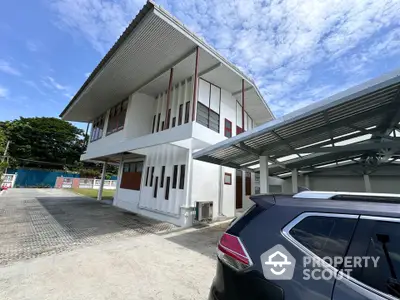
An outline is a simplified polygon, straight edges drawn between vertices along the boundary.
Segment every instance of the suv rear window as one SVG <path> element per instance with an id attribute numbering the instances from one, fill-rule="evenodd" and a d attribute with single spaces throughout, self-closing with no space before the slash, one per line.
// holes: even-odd
<path id="1" fill-rule="evenodd" d="M 355 227 L 357 219 L 335 217 L 317 216 L 310 216 L 303 219 L 290 230 L 290 235 L 308 249 L 320 257 L 328 257 L 343 256 L 346 254 L 347 248 Z"/>

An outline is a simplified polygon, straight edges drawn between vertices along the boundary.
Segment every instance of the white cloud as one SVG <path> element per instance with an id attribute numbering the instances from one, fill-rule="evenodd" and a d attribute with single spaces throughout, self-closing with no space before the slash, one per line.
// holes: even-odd
<path id="1" fill-rule="evenodd" d="M 83 75 L 87 78 L 91 75 L 91 72 L 88 72 Z"/>
<path id="2" fill-rule="evenodd" d="M 21 75 L 20 71 L 13 67 L 12 67 L 10 63 L 4 60 L 0 59 L 0 71 L 8 74 L 17 76 L 21 76 Z"/>
<path id="3" fill-rule="evenodd" d="M 24 80 L 23 82 L 27 85 L 31 87 L 41 94 L 43 95 L 47 95 L 46 94 L 34 81 L 30 80 Z"/>
<path id="4" fill-rule="evenodd" d="M 252 77 L 258 84 L 262 93 L 274 112 L 279 115 L 326 97 L 338 91 L 395 67 L 398 59 L 384 66 L 379 64 L 383 59 L 400 58 L 399 33 L 400 18 L 397 17 L 400 10 L 400 0 L 309 0 L 305 1 L 293 0 L 272 0 L 267 3 L 262 0 L 239 0 L 235 1 L 221 0 L 200 1 L 194 0 L 161 0 L 160 3 L 187 26 L 201 36 L 230 60 Z M 55 0 L 51 3 L 57 14 L 60 26 L 85 37 L 97 51 L 103 54 L 109 49 L 145 2 L 124 0 L 117 2 L 110 0 Z"/>
<path id="5" fill-rule="evenodd" d="M 40 51 L 40 50 L 42 47 L 42 43 L 38 41 L 30 40 L 29 39 L 26 43 L 26 46 L 28 50 L 32 52 L 36 52 Z"/>
<path id="6" fill-rule="evenodd" d="M 9 94 L 9 90 L 6 88 L 0 85 L 0 99 L 3 98 L 7 98 Z"/>
<path id="7" fill-rule="evenodd" d="M 69 87 L 61 84 L 59 83 L 53 78 L 49 76 L 46 77 L 47 81 L 42 81 L 43 84 L 47 87 L 52 87 L 60 91 L 65 91 L 69 90 Z"/>

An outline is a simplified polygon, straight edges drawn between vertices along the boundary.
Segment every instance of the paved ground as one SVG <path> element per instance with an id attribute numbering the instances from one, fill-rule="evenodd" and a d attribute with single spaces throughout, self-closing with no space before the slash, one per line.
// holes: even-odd
<path id="1" fill-rule="evenodd" d="M 87 198 L 81 198 L 65 190 L 15 189 L 0 197 L 0 299 L 75 299 L 206 299 L 210 284 L 215 272 L 215 246 L 224 226 L 178 231 L 171 225 L 134 215 Z"/>

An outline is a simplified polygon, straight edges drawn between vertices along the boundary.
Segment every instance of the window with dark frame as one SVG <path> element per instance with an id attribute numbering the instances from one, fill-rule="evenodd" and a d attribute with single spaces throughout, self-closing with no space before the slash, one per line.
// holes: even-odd
<path id="1" fill-rule="evenodd" d="M 185 105 L 185 118 L 184 122 L 185 124 L 189 122 L 190 105 L 190 101 L 187 101 Z"/>
<path id="2" fill-rule="evenodd" d="M 148 182 L 150 170 L 150 167 L 147 167 L 146 176 L 146 180 L 145 185 L 148 186 Z"/>
<path id="3" fill-rule="evenodd" d="M 172 127 L 173 129 L 176 125 L 176 117 L 173 117 L 172 122 Z"/>
<path id="4" fill-rule="evenodd" d="M 369 263 L 353 268 L 351 275 L 356 279 L 365 284 L 386 294 L 394 296 L 398 299 L 400 295 L 400 285 L 398 277 L 400 270 L 400 223 L 381 220 L 374 220 L 360 219 L 358 225 L 354 238 L 357 239 L 357 244 L 360 249 L 359 251 L 366 257 L 378 257 L 380 258 L 376 265 Z"/>
<path id="5" fill-rule="evenodd" d="M 178 165 L 174 165 L 173 172 L 173 176 L 172 187 L 174 190 L 177 186 L 177 181 L 178 169 Z"/>
<path id="6" fill-rule="evenodd" d="M 157 198 L 158 188 L 158 175 L 155 179 L 155 183 L 153 195 L 154 198 Z"/>
<path id="7" fill-rule="evenodd" d="M 169 175 L 166 179 L 166 183 L 165 194 L 165 199 L 168 200 L 169 200 L 170 184 L 170 178 Z"/>
<path id="8" fill-rule="evenodd" d="M 224 184 L 227 185 L 232 185 L 232 174 L 230 173 L 224 173 Z"/>
<path id="9" fill-rule="evenodd" d="M 165 129 L 168 129 L 169 128 L 170 118 L 171 113 L 171 109 L 168 109 L 165 121 Z"/>
<path id="10" fill-rule="evenodd" d="M 150 182 L 150 186 L 153 186 L 154 170 L 154 167 L 151 167 L 151 173 Z"/>
<path id="11" fill-rule="evenodd" d="M 156 119 L 156 115 L 153 116 L 152 129 L 152 133 L 156 132 L 155 131 L 155 125 Z"/>
<path id="12" fill-rule="evenodd" d="M 124 127 L 128 103 L 127 99 L 111 108 L 110 111 L 107 128 L 107 133 L 105 134 L 109 135 L 118 131 L 122 130 Z"/>
<path id="13" fill-rule="evenodd" d="M 178 121 L 178 126 L 182 124 L 183 110 L 183 104 L 180 104 L 179 106 Z"/>
<path id="14" fill-rule="evenodd" d="M 224 132 L 224 136 L 228 138 L 232 137 L 232 122 L 229 120 L 225 118 Z"/>
<path id="15" fill-rule="evenodd" d="M 321 258 L 330 257 L 333 259 L 336 257 L 342 257 L 346 254 L 347 248 L 358 220 L 356 219 L 334 217 L 316 216 L 311 216 L 305 218 L 297 224 L 289 231 L 290 235 L 304 246 Z"/>
<path id="16" fill-rule="evenodd" d="M 161 131 L 165 130 L 164 129 L 164 126 L 165 122 L 163 121 L 162 120 L 161 127 Z"/>
<path id="17" fill-rule="evenodd" d="M 102 138 L 103 134 L 105 117 L 105 114 L 103 114 L 103 115 L 97 118 L 93 121 L 92 130 L 90 138 L 90 142 L 93 142 L 97 140 Z"/>
<path id="18" fill-rule="evenodd" d="M 237 126 L 236 129 L 236 135 L 237 135 L 243 132 L 243 129 L 241 127 Z"/>
<path id="19" fill-rule="evenodd" d="M 143 167 L 143 161 L 140 161 L 136 162 L 126 162 L 123 164 L 123 168 L 121 177 L 120 188 L 124 189 L 135 190 L 140 190 L 141 182 Z"/>
<path id="20" fill-rule="evenodd" d="M 157 123 L 156 132 L 159 132 L 160 128 L 159 127 L 160 125 L 161 113 L 159 113 L 157 119 Z"/>
<path id="21" fill-rule="evenodd" d="M 163 188 L 164 184 L 165 168 L 165 166 L 162 166 L 161 173 L 160 183 L 160 187 Z"/>
<path id="22" fill-rule="evenodd" d="M 186 166 L 185 165 L 181 165 L 180 168 L 180 172 L 179 185 L 179 189 L 184 189 L 185 174 L 185 170 Z"/>
<path id="23" fill-rule="evenodd" d="M 197 105 L 196 122 L 218 133 L 220 132 L 220 111 L 221 93 L 221 89 L 213 84 L 203 79 L 199 79 L 199 99 Z"/>

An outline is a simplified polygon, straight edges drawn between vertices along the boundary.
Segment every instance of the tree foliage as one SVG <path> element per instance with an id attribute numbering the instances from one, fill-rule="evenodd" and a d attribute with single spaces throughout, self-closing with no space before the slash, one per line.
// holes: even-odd
<path id="1" fill-rule="evenodd" d="M 8 153 L 15 161 L 19 166 L 35 164 L 42 167 L 53 167 L 58 166 L 59 169 L 67 165 L 77 165 L 81 155 L 84 151 L 84 131 L 76 127 L 70 123 L 60 119 L 43 117 L 27 118 L 20 117 L 20 119 L 11 121 L 1 122 L 0 127 L 3 132 L 5 139 L 9 140 L 10 144 Z M 0 144 L 1 142 L 1 131 L 0 133 Z"/>

